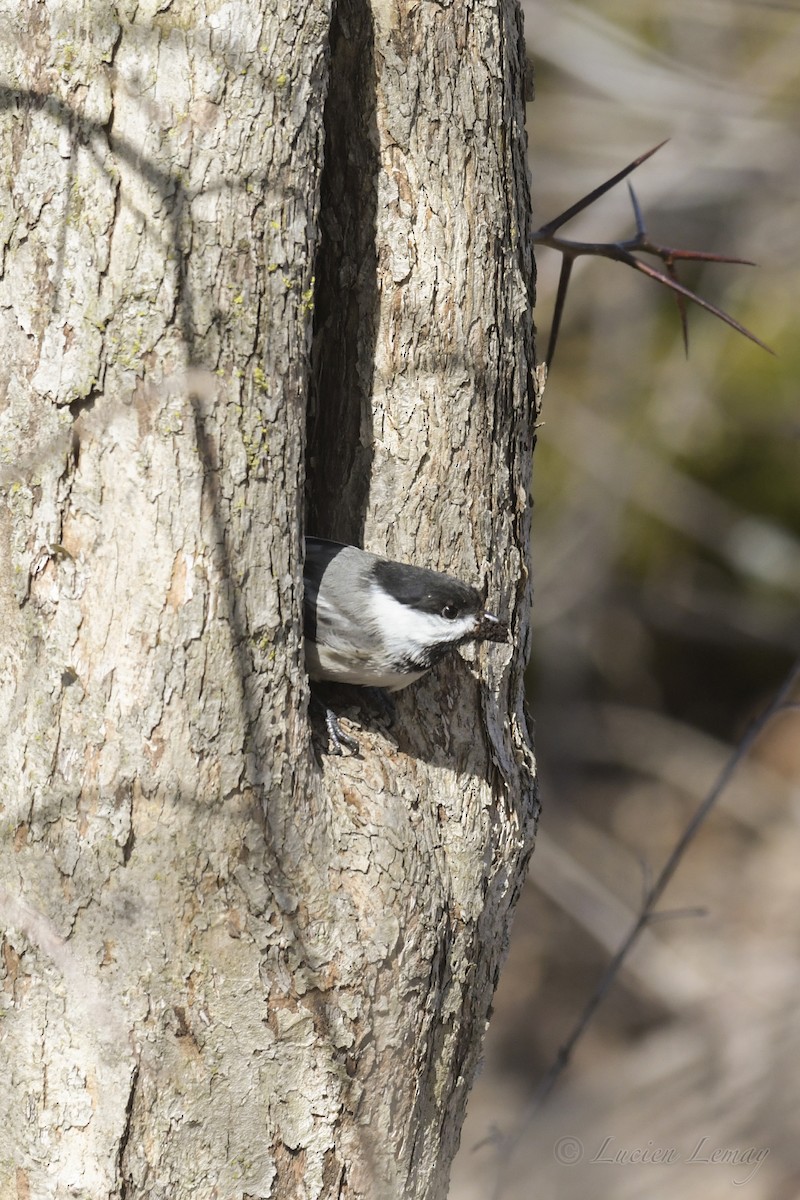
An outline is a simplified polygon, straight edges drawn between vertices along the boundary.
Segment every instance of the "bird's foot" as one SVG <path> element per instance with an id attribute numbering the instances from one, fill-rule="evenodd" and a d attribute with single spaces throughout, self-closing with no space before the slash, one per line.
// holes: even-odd
<path id="1" fill-rule="evenodd" d="M 360 747 L 357 740 L 344 732 L 336 715 L 330 708 L 325 707 L 325 722 L 333 752 L 341 757 L 343 752 L 342 747 L 346 747 L 355 755 L 359 755 Z"/>

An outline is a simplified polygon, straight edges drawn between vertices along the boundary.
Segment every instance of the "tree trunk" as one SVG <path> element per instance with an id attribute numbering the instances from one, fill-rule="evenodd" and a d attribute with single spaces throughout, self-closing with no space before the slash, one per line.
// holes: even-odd
<path id="1" fill-rule="evenodd" d="M 0 717 L 0 911 L 3 919 L 0 1198 L 443 1198 L 511 916 L 531 846 L 536 803 L 521 684 L 528 639 L 529 474 L 535 412 L 532 367 L 532 277 L 522 89 L 524 56 L 516 4 L 433 6 L 317 0 L 298 13 L 259 1 L 153 0 L 81 7 L 2 1 L 3 278 L 0 282 Z M 305 443 L 309 528 L 478 581 L 515 628 L 515 643 L 457 655 L 401 697 L 392 729 L 357 710 L 362 757 L 334 759 L 309 712 L 301 633 Z"/>

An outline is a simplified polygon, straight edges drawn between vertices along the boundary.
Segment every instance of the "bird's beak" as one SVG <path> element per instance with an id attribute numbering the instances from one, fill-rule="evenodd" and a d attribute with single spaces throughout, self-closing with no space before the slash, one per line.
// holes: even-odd
<path id="1" fill-rule="evenodd" d="M 507 624 L 488 612 L 483 611 L 477 618 L 474 635 L 474 639 L 496 642 L 506 642 L 509 637 L 509 629 Z"/>

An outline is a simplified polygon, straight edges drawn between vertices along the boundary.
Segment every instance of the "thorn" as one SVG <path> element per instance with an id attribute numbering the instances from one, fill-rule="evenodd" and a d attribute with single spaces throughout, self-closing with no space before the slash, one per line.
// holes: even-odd
<path id="1" fill-rule="evenodd" d="M 685 356 L 688 360 L 689 354 L 688 319 L 686 301 L 684 297 L 678 292 L 673 293 L 680 320 Z M 677 272 L 671 257 L 666 263 L 667 272 L 669 276 L 673 281 L 678 282 Z"/>
<path id="2" fill-rule="evenodd" d="M 617 261 L 626 261 L 637 270 L 648 276 L 660 282 L 678 294 L 687 298 L 725 323 L 775 358 L 775 352 L 771 348 L 748 329 L 724 311 L 703 298 L 676 279 L 671 279 L 668 275 L 630 255 Z"/>
<path id="3" fill-rule="evenodd" d="M 571 255 L 564 254 L 562 260 L 562 266 L 558 286 L 549 338 L 546 361 L 546 366 L 549 373 L 555 351 L 571 273 L 574 259 Z"/>
<path id="4" fill-rule="evenodd" d="M 579 200 L 544 226 L 533 235 L 533 241 L 543 240 L 555 233 L 559 228 L 588 207 L 663 147 L 669 139 L 665 139 L 657 145 L 634 160 L 619 172 Z"/>
<path id="5" fill-rule="evenodd" d="M 643 154 L 531 235 L 533 243 L 557 250 L 562 256 L 562 264 L 545 362 L 549 370 L 553 361 L 574 260 L 580 256 L 604 257 L 631 267 L 671 290 L 676 300 L 685 351 L 688 358 L 689 346 L 686 300 L 690 300 L 772 355 L 774 351 L 748 329 L 720 308 L 705 300 L 678 279 L 676 263 L 682 261 L 725 263 L 750 266 L 756 265 L 749 260 L 702 251 L 680 250 L 653 242 L 648 237 L 642 211 L 632 184 L 628 186 L 636 227 L 636 237 L 617 243 L 580 242 L 556 236 L 558 229 L 593 203 L 665 145 L 664 141 Z M 636 255 L 649 254 L 664 263 L 664 270 L 660 270 Z"/>
<path id="6" fill-rule="evenodd" d="M 642 239 L 646 237 L 646 232 L 643 218 L 640 206 L 632 184 L 628 182 L 628 189 L 633 209 L 638 237 Z"/>

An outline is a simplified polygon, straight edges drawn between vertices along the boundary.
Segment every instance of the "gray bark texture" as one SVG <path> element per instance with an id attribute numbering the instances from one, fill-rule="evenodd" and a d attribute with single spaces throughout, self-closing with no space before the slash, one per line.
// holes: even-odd
<path id="1" fill-rule="evenodd" d="M 521 27 L 515 0 L 438 4 L 313 0 L 299 6 L 255 0 L 0 0 L 0 144 L 0 846 L 0 1200 L 443 1198 L 532 836 L 537 804 L 522 681 L 528 646 L 530 474 L 536 408 Z M 354 707 L 362 757 L 334 759 L 308 706 L 301 622 L 304 508 L 310 530 L 487 584 L 491 606 L 513 622 L 514 643 L 457 654 L 400 697 L 393 727 Z"/>

